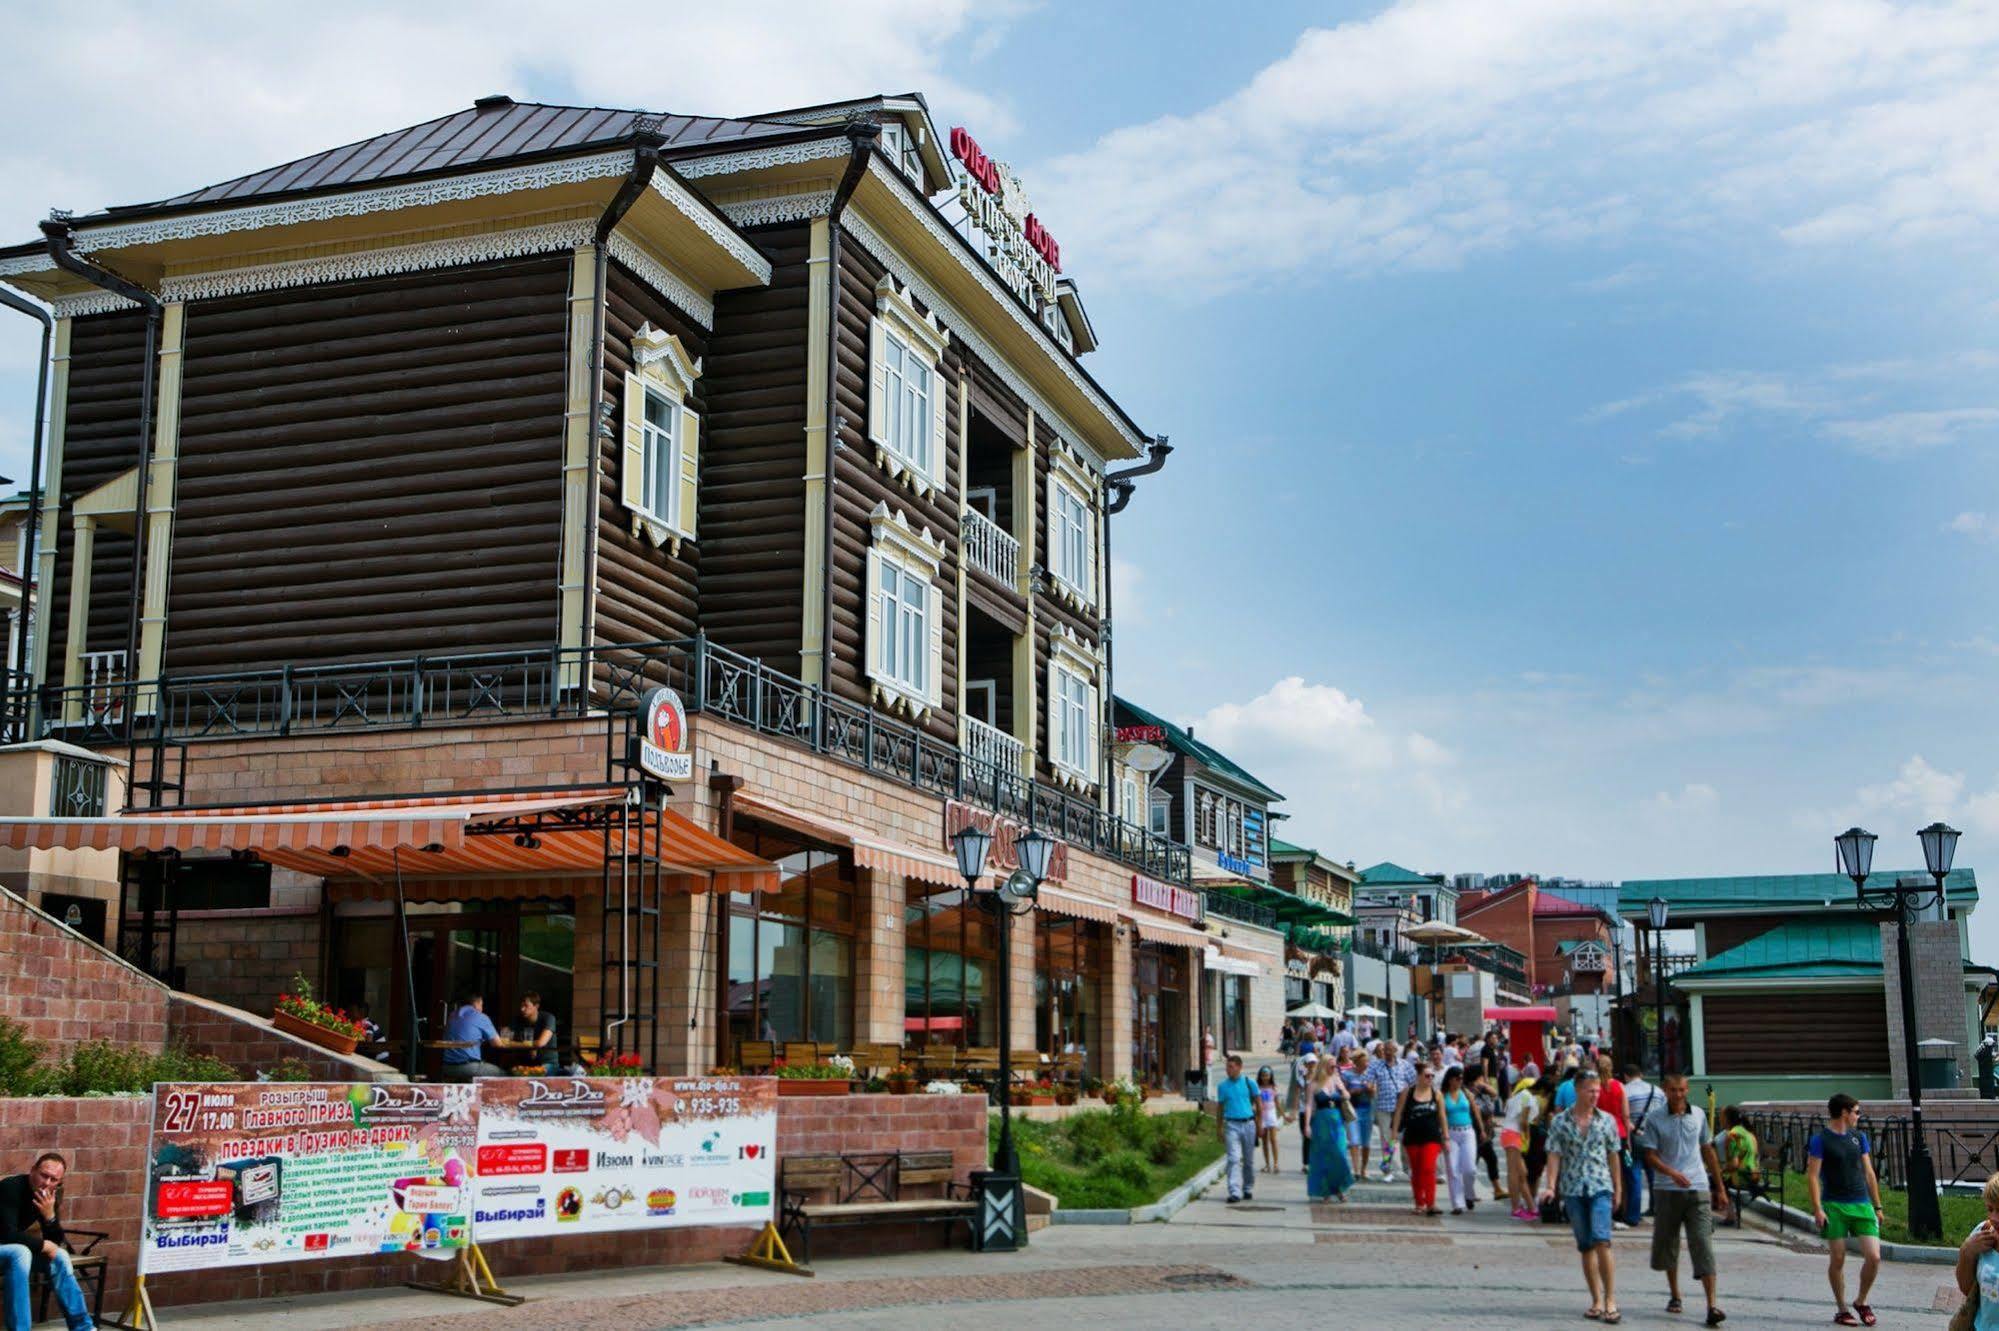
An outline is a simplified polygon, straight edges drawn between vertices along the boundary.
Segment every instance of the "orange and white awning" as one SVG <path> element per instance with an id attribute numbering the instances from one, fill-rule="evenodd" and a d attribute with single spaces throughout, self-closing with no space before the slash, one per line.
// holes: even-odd
<path id="1" fill-rule="evenodd" d="M 833 817 L 790 807 L 759 791 L 745 789 L 734 794 L 732 807 L 738 813 L 785 827 L 800 834 L 850 848 L 856 865 L 874 871 L 942 886 L 962 886 L 964 882 L 953 856 L 918 848 L 876 834 L 858 826 Z"/>
<path id="2" fill-rule="evenodd" d="M 677 890 L 775 890 L 777 867 L 711 834 L 676 812 L 655 808 L 618 810 L 629 794 L 624 786 L 606 786 L 507 794 L 480 794 L 202 809 L 134 811 L 117 817 L 0 819 L 0 846 L 31 849 L 110 849 L 130 851 L 248 851 L 274 864 L 324 878 L 563 876 L 600 872 L 606 862 L 605 821 L 611 822 L 611 856 L 644 852 L 657 857 Z"/>
<path id="3" fill-rule="evenodd" d="M 1150 918 L 1132 917 L 1134 925 L 1141 939 L 1153 943 L 1205 951 L 1209 941 L 1207 935 L 1196 931 L 1162 923 Z"/>
<path id="4" fill-rule="evenodd" d="M 1108 904 L 1043 885 L 1037 895 L 1038 908 L 1055 914 L 1114 925 L 1120 917 L 1119 909 Z"/>

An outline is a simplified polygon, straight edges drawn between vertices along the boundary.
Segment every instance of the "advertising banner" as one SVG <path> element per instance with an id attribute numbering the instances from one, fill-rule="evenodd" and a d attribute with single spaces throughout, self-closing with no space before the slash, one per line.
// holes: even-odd
<path id="1" fill-rule="evenodd" d="M 397 1252 L 447 1258 L 470 1242 L 470 1166 L 476 1145 L 477 1093 L 473 1086 L 364 1085 L 319 1083 L 163 1084 L 156 1087 L 139 1270 L 150 1273 Z"/>
<path id="2" fill-rule="evenodd" d="M 764 1077 L 620 1078 L 516 1077 L 480 1080 L 474 1225 L 480 1243 L 510 1238 L 701 1225 L 757 1225 L 770 1218 L 775 1188 L 776 1079 Z"/>

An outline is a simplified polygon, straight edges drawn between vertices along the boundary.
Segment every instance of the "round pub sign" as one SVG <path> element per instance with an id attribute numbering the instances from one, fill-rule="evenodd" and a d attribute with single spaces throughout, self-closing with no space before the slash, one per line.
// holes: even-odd
<path id="1" fill-rule="evenodd" d="M 638 765 L 644 772 L 661 780 L 687 780 L 692 776 L 692 756 L 687 747 L 687 724 L 684 706 L 677 692 L 669 688 L 656 688 L 647 693 L 642 711 L 643 729 L 639 742 Z"/>

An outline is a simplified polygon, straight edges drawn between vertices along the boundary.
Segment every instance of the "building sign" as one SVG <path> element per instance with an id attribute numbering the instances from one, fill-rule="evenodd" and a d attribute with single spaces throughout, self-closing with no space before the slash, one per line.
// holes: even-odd
<path id="1" fill-rule="evenodd" d="M 1153 725 L 1118 726 L 1114 732 L 1115 743 L 1123 744 L 1150 743 L 1163 744 L 1168 740 L 1165 727 Z"/>
<path id="2" fill-rule="evenodd" d="M 655 688 L 646 695 L 642 709 L 643 730 L 638 742 L 638 766 L 648 774 L 662 780 L 689 780 L 692 775 L 692 755 L 689 751 L 685 708 L 677 692 L 668 688 Z"/>
<path id="3" fill-rule="evenodd" d="M 990 865 L 1004 874 L 1020 867 L 1016 843 L 1030 829 L 1020 820 L 995 814 L 954 800 L 946 803 L 943 848 L 948 852 L 955 851 L 951 838 L 966 825 L 977 825 L 994 837 L 989 859 Z M 1048 881 L 1061 882 L 1067 879 L 1068 844 L 1058 840 L 1050 857 Z"/>
<path id="4" fill-rule="evenodd" d="M 1226 851 L 1217 851 L 1216 858 L 1218 865 L 1226 871 L 1247 877 L 1260 877 L 1260 864 L 1249 858 L 1230 854 Z"/>
<path id="5" fill-rule="evenodd" d="M 449 1258 L 471 1241 L 471 1174 L 477 1130 L 477 1091 L 473 1085 L 367 1085 L 334 1083 L 156 1084 L 139 1255 L 142 1274 L 400 1252 Z"/>
<path id="6" fill-rule="evenodd" d="M 1598 944 L 1591 942 L 1585 942 L 1578 945 L 1571 955 L 1570 966 L 1572 973 L 1605 973 L 1608 969 L 1608 955 L 1605 949 Z"/>
<path id="7" fill-rule="evenodd" d="M 1061 268 L 1059 244 L 1032 212 L 1019 181 L 1009 166 L 989 158 L 964 128 L 955 126 L 950 133 L 951 152 L 965 169 L 959 185 L 959 199 L 970 221 L 986 237 L 988 256 L 999 276 L 1029 307 L 1056 299 L 1056 278 Z"/>
<path id="8" fill-rule="evenodd" d="M 1199 893 L 1138 874 L 1133 874 L 1133 899 L 1137 904 L 1197 922 L 1204 918 L 1204 901 Z"/>
<path id="9" fill-rule="evenodd" d="M 754 1225 L 772 1216 L 775 1187 L 776 1080 L 763 1077 L 637 1078 L 517 1077 L 481 1080 L 475 1229 L 480 1242 L 499 1239 L 707 1225 Z"/>

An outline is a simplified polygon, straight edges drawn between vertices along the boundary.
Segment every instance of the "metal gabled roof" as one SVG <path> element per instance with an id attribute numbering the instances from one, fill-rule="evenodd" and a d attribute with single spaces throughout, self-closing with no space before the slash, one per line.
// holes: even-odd
<path id="1" fill-rule="evenodd" d="M 1624 881 L 1619 885 L 1618 910 L 1624 916 L 1642 918 L 1653 896 L 1667 900 L 1674 918 L 1722 912 L 1775 912 L 1821 908 L 1829 902 L 1835 908 L 1850 907 L 1856 897 L 1852 881 L 1840 873 L 1764 875 Z M 1954 906 L 1975 905 L 1978 896 L 1975 872 L 1968 868 L 1954 869 L 1945 880 L 1946 899 Z M 1881 886 L 1911 878 L 1929 884 L 1931 876 L 1920 870 L 1877 870 L 1868 881 Z"/>
<path id="2" fill-rule="evenodd" d="M 1285 797 L 1214 748 L 1196 739 L 1191 732 L 1119 696 L 1114 700 L 1116 706 L 1123 709 L 1136 718 L 1138 724 L 1158 727 L 1165 733 L 1168 746 L 1200 763 L 1210 770 L 1263 794 L 1271 802 L 1281 802 Z"/>

